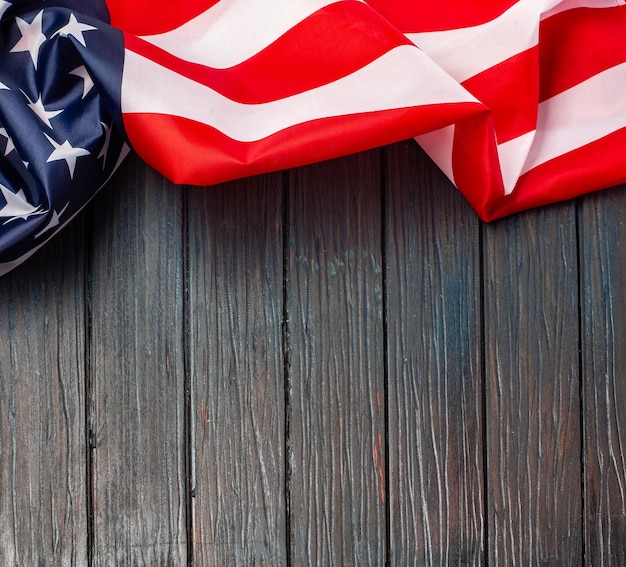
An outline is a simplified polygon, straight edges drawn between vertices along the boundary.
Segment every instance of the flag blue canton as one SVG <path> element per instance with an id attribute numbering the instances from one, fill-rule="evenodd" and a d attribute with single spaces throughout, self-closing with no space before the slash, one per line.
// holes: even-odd
<path id="1" fill-rule="evenodd" d="M 61 7 L 42 2 L 0 0 L 0 274 L 7 272 L 37 249 L 83 208 L 112 175 L 129 151 L 121 122 L 120 91 L 123 56 L 123 41 L 121 33 L 107 25 L 105 5 L 97 2 L 81 2 L 81 12 L 74 10 L 78 2 L 66 1 Z"/>

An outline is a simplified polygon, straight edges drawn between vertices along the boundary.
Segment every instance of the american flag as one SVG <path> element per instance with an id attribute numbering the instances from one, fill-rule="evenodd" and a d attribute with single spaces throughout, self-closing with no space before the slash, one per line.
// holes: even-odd
<path id="1" fill-rule="evenodd" d="M 0 274 L 11 270 L 67 223 L 109 179 L 132 147 L 146 161 L 175 182 L 202 185 L 323 160 L 414 136 L 486 221 L 491 219 L 626 181 L 626 96 L 626 11 L 625 0 L 449 0 L 437 2 L 422 0 L 149 0 L 0 0 Z"/>

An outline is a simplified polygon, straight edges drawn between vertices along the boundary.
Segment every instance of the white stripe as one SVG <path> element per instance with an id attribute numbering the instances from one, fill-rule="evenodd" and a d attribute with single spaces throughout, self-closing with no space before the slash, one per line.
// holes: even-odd
<path id="1" fill-rule="evenodd" d="M 455 124 L 415 137 L 416 141 L 424 150 L 439 168 L 443 171 L 454 185 L 454 176 L 452 164 L 452 154 L 455 129 Z"/>
<path id="2" fill-rule="evenodd" d="M 500 16 L 486 23 L 472 27 L 432 32 L 406 33 L 407 37 L 424 51 L 458 81 L 462 82 L 512 57 L 537 45 L 540 20 L 564 11 L 578 7 L 609 8 L 624 4 L 626 0 L 520 0 Z"/>
<path id="3" fill-rule="evenodd" d="M 522 174 L 541 164 L 600 139 L 626 126 L 626 98 L 623 93 L 626 83 L 626 62 L 605 71 L 541 103 L 538 108 L 537 132 Z"/>
<path id="4" fill-rule="evenodd" d="M 556 6 L 542 15 L 542 19 L 546 19 L 562 12 L 577 8 L 613 8 L 626 5 L 626 0 L 564 0 Z"/>
<path id="5" fill-rule="evenodd" d="M 214 127 L 233 139 L 244 142 L 256 141 L 294 125 L 322 118 L 450 102 L 477 102 L 475 98 L 453 80 L 418 49 L 410 44 L 395 48 L 361 69 L 332 83 L 279 100 L 260 104 L 244 104 L 233 101 L 209 88 L 159 65 L 131 51 L 126 51 L 122 85 L 122 112 L 127 113 L 153 113 L 183 117 Z"/>
<path id="6" fill-rule="evenodd" d="M 545 9 L 550 9 L 559 0 L 521 0 L 498 17 L 486 23 L 477 26 L 443 31 L 414 33 L 406 33 L 407 37 L 424 51 L 458 81 L 461 82 L 530 48 L 537 44 L 540 15 Z"/>
<path id="7" fill-rule="evenodd" d="M 213 7 L 176 29 L 162 34 L 142 37 L 147 41 L 163 49 L 184 60 L 199 63 L 216 68 L 227 68 L 245 61 L 266 47 L 304 19 L 325 6 L 335 3 L 337 0 L 264 0 L 263 2 L 246 0 L 221 0 Z"/>
<path id="8" fill-rule="evenodd" d="M 498 155 L 505 195 L 512 193 L 522 171 L 534 139 L 536 132 L 532 131 L 497 146 Z"/>

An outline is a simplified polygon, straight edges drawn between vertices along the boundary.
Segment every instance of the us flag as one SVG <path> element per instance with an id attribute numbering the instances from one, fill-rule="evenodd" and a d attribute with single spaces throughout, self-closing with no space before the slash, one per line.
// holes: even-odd
<path id="1" fill-rule="evenodd" d="M 202 185 L 323 160 L 414 136 L 486 220 L 626 181 L 626 96 L 626 7 L 623 0 L 447 0 L 441 3 L 423 0 L 175 0 L 62 0 L 0 0 L 0 274 L 21 263 L 68 222 L 110 178 L 132 147 L 146 161 L 175 182 Z"/>

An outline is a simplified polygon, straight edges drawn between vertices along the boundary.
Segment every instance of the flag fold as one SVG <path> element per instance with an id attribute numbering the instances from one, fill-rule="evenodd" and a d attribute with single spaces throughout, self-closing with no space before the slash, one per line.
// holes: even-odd
<path id="1" fill-rule="evenodd" d="M 621 91 L 626 82 L 626 0 L 498 0 L 491 2 L 448 0 L 442 4 L 424 0 L 267 0 L 261 3 L 248 0 L 90 0 L 0 0 L 0 275 L 22 262 L 68 222 L 111 177 L 131 149 L 176 183 L 204 185 L 323 160 L 414 137 L 486 221 L 626 181 L 626 100 Z"/>

